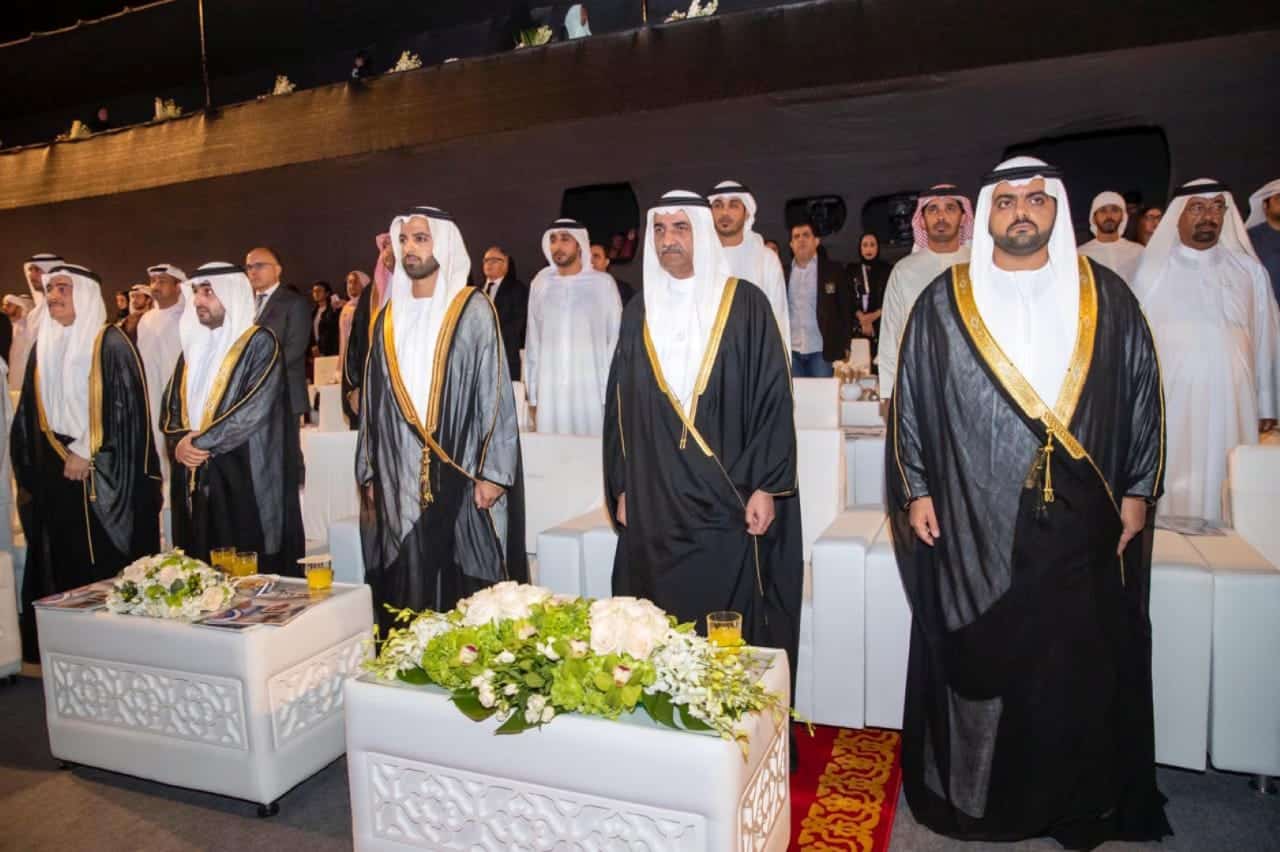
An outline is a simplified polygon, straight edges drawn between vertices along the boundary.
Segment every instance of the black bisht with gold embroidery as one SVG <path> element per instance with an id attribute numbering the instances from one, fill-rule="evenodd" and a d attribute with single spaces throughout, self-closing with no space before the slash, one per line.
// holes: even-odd
<path id="1" fill-rule="evenodd" d="M 632 299 L 624 311 L 607 388 L 603 449 L 606 495 L 610 516 L 616 518 L 619 496 L 626 494 L 627 527 L 619 526 L 613 574 L 613 593 L 647 598 L 682 621 L 694 621 L 703 633 L 707 612 L 727 610 L 742 613 L 745 639 L 755 645 L 787 649 L 794 683 L 803 581 L 803 563 L 793 400 L 786 351 L 766 296 L 752 284 L 729 279 L 694 390 L 692 413 L 685 412 L 668 388 L 649 335 L 643 298 Z M 775 520 L 763 536 L 751 536 L 746 532 L 745 505 L 757 489 L 774 495 Z"/>
<path id="2" fill-rule="evenodd" d="M 192 444 L 213 455 L 193 473 L 173 457 L 174 446 L 191 430 L 186 401 L 187 364 L 181 356 L 164 394 L 161 428 L 167 439 L 170 458 L 170 500 L 174 543 L 196 558 L 207 560 L 211 548 L 229 547 L 258 553 L 259 571 L 297 576 L 302 572 L 296 561 L 304 555 L 305 541 L 300 508 L 296 418 L 291 415 L 279 343 L 271 330 L 255 325 L 245 331 L 226 356 L 208 396 L 203 428 Z"/>
<path id="3" fill-rule="evenodd" d="M 1158 498 L 1162 488 L 1165 435 L 1160 375 L 1150 332 L 1129 287 L 1109 270 L 1080 258 L 1080 317 L 1076 347 L 1059 400 L 1049 409 L 999 349 L 976 310 L 967 265 L 956 266 L 935 280 L 917 301 L 904 335 L 886 445 L 886 474 L 894 547 L 913 618 L 904 725 L 904 784 L 914 816 L 936 832 L 969 839 L 1009 840 L 1048 834 L 1073 847 L 1090 847 L 1109 838 L 1155 839 L 1170 832 L 1154 775 L 1149 589 L 1152 525 L 1117 557 L 1122 497 Z M 907 521 L 910 500 L 931 496 L 942 535 L 932 548 L 920 542 Z"/>
<path id="4" fill-rule="evenodd" d="M 462 598 L 500 580 L 528 581 L 524 528 L 524 500 L 518 423 L 513 392 L 494 307 L 476 288 L 464 287 L 453 298 L 436 343 L 433 382 L 426 423 L 422 423 L 402 379 L 394 347 L 394 311 L 390 300 L 375 318 L 363 386 L 356 463 L 357 483 L 372 487 L 372 502 L 363 502 L 360 523 L 366 578 L 372 590 L 376 614 L 384 631 L 391 623 L 384 603 L 399 608 L 449 610 Z M 474 503 L 475 485 L 481 479 L 506 489 L 492 509 L 482 511 Z"/>
<path id="5" fill-rule="evenodd" d="M 19 513 L 28 548 L 22 592 L 24 658 L 38 662 L 33 600 L 113 576 L 131 561 L 159 550 L 160 472 L 158 458 L 152 440 L 145 376 L 137 351 L 122 330 L 108 324 L 97 334 L 89 381 L 89 440 L 92 468 L 89 478 L 82 482 L 65 479 L 63 473 L 68 446 L 74 437 L 55 434 L 48 426 L 40 399 L 39 384 L 43 380 L 33 347 L 12 429 L 10 449 L 16 483 Z"/>

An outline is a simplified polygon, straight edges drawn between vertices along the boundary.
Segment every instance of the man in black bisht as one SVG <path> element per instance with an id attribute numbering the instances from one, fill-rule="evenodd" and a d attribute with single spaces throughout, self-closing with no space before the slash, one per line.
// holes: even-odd
<path id="1" fill-rule="evenodd" d="M 254 323 L 254 293 L 242 267 L 213 262 L 200 267 L 191 278 L 192 293 L 179 324 L 182 352 L 164 395 L 161 428 L 168 441 L 171 455 L 170 499 L 174 542 L 190 555 L 206 560 L 212 548 L 229 547 L 258 553 L 258 571 L 298 576 L 305 545 L 298 489 L 297 456 L 287 434 L 297 430 L 297 420 L 289 406 L 282 350 L 273 332 Z"/>
<path id="2" fill-rule="evenodd" d="M 386 607 L 449 610 L 462 598 L 501 580 L 528 581 L 524 536 L 524 512 L 520 448 L 514 397 L 498 321 L 492 303 L 467 282 L 471 263 L 459 230 L 446 212 L 421 206 L 392 222 L 390 233 L 396 256 L 389 297 L 374 323 L 361 400 L 362 415 L 356 455 L 356 478 L 364 497 L 360 521 L 366 580 L 372 588 L 376 614 L 383 631 L 392 623 Z"/>
<path id="3" fill-rule="evenodd" d="M 886 466 L 894 547 L 913 617 L 904 724 L 903 768 L 906 797 L 917 820 L 939 833 L 964 839 L 1012 840 L 1048 834 L 1070 848 L 1090 848 L 1109 839 L 1153 840 L 1171 832 L 1155 782 L 1149 602 L 1151 529 L 1144 529 L 1148 507 L 1163 491 L 1164 425 L 1160 375 L 1150 333 L 1128 286 L 1112 272 L 1077 255 L 1066 194 L 1056 170 L 1031 157 L 1006 161 L 984 180 L 976 214 L 972 261 L 944 272 L 920 295 L 905 330 L 889 423 Z"/>
<path id="4" fill-rule="evenodd" d="M 387 299 L 390 274 L 395 261 L 388 234 L 382 233 L 375 238 L 379 253 L 372 280 L 362 291 L 357 301 L 342 371 L 341 390 L 344 413 L 351 428 L 358 429 L 360 421 L 360 394 L 366 360 L 369 352 L 370 335 L 373 323 Z"/>
<path id="5" fill-rule="evenodd" d="M 613 573 L 613 593 L 648 598 L 682 621 L 695 621 L 702 632 L 708 612 L 727 610 L 741 613 L 747 642 L 787 650 L 794 684 L 803 578 L 803 567 L 793 402 L 785 346 L 768 300 L 757 287 L 731 277 L 706 200 L 691 192 L 668 192 L 649 213 L 645 237 L 643 287 L 624 312 L 608 382 L 603 443 L 606 497 L 619 534 Z"/>
<path id="6" fill-rule="evenodd" d="M 29 360 L 11 436 L 11 455 L 18 492 L 19 513 L 29 549 L 22 590 L 24 659 L 39 660 L 32 600 L 116 575 L 128 563 L 159 550 L 160 468 L 151 437 L 145 379 L 140 357 L 121 329 L 107 324 L 98 276 L 83 267 L 59 263 L 45 275 L 45 307 L 33 356 Z"/>

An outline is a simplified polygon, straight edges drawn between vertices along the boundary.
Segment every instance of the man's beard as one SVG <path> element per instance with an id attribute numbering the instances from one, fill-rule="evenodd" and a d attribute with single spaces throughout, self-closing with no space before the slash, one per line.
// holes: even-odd
<path id="1" fill-rule="evenodd" d="M 1041 231 L 1032 223 L 1028 223 L 1033 225 L 1034 231 L 1012 235 L 1007 231 L 1001 235 L 992 235 L 994 244 L 1000 249 L 1008 254 L 1019 257 L 1025 257 L 1035 254 L 1047 245 L 1051 235 L 1051 231 Z M 1014 223 L 1009 228 L 1026 223 L 1026 219 Z"/>
<path id="2" fill-rule="evenodd" d="M 439 261 L 433 256 L 421 261 L 412 268 L 406 263 L 404 267 L 406 273 L 411 279 L 420 280 L 427 278 L 439 270 Z"/>
<path id="3" fill-rule="evenodd" d="M 572 265 L 578 261 L 580 255 L 576 254 L 571 256 L 567 255 L 559 255 L 553 254 L 552 258 L 555 265 L 559 268 L 566 268 Z"/>
<path id="4" fill-rule="evenodd" d="M 1120 224 L 1119 220 L 1109 218 L 1099 221 L 1097 225 L 1099 232 L 1106 234 L 1114 234 L 1119 230 Z"/>
<path id="5" fill-rule="evenodd" d="M 731 223 L 723 224 L 718 218 L 715 222 L 715 228 L 720 237 L 732 237 L 742 233 L 745 227 L 745 219 L 734 228 Z"/>
<path id="6" fill-rule="evenodd" d="M 225 312 L 216 315 L 211 312 L 206 312 L 202 313 L 197 309 L 197 317 L 201 325 L 212 330 L 222 327 L 225 320 Z"/>
<path id="7" fill-rule="evenodd" d="M 1220 233 L 1220 228 L 1213 225 L 1202 224 L 1198 225 L 1193 228 L 1192 237 L 1193 241 L 1200 244 L 1212 244 L 1216 242 Z"/>
<path id="8" fill-rule="evenodd" d="M 930 242 L 944 244 L 952 242 L 958 238 L 960 230 L 959 224 L 952 227 L 947 223 L 941 223 L 927 229 L 927 237 Z M 945 232 L 941 229 L 945 227 Z"/>

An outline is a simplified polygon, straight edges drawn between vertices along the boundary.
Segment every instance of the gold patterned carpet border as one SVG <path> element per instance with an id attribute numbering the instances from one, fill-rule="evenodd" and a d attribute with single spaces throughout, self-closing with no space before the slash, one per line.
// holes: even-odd
<path id="1" fill-rule="evenodd" d="M 812 738 L 803 726 L 797 726 L 797 745 L 801 767 L 792 777 L 792 850 L 876 852 L 887 850 L 901 785 L 900 733 L 878 729 L 849 729 L 815 726 Z"/>

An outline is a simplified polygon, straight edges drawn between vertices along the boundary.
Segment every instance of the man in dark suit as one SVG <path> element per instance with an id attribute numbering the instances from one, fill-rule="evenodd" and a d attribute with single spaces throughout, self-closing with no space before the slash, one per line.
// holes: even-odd
<path id="1" fill-rule="evenodd" d="M 311 338 L 312 354 L 319 357 L 339 355 L 339 311 L 332 306 L 333 294 L 331 285 L 325 281 L 318 281 L 311 287 L 311 296 L 313 304 Z"/>
<path id="2" fill-rule="evenodd" d="M 795 377 L 830 377 L 834 375 L 833 362 L 844 358 L 847 353 L 852 332 L 852 290 L 846 271 L 840 263 L 819 255 L 820 240 L 811 222 L 805 221 L 791 226 L 790 243 L 793 255 L 787 282 L 791 332 L 792 372 Z"/>
<path id="3" fill-rule="evenodd" d="M 312 306 L 307 298 L 280 283 L 283 268 L 276 252 L 270 248 L 258 247 L 249 252 L 246 258 L 245 268 L 254 292 L 256 317 L 255 324 L 270 329 L 276 336 L 284 362 L 287 391 L 291 414 L 299 424 L 311 407 L 307 392 L 306 363 L 312 332 Z M 286 448 L 293 448 L 298 460 L 300 485 L 306 480 L 298 430 L 286 430 Z"/>
<path id="4" fill-rule="evenodd" d="M 498 315 L 503 345 L 509 365 L 509 371 L 513 381 L 521 380 L 520 352 L 525 343 L 529 292 L 527 286 L 516 278 L 512 262 L 505 250 L 498 246 L 491 246 L 486 250 L 483 260 L 484 284 L 480 287 L 492 300 Z"/>

